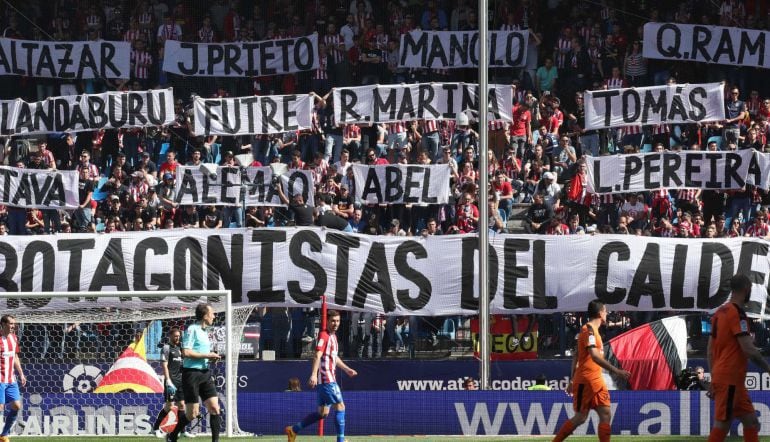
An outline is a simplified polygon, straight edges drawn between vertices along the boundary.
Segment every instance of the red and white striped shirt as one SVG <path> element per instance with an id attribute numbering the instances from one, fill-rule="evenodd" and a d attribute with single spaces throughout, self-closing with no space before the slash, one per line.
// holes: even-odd
<path id="1" fill-rule="evenodd" d="M 567 54 L 571 49 L 571 41 L 569 38 L 561 37 L 557 40 L 556 49 L 556 64 L 557 68 L 561 69 L 566 67 L 566 62 Z"/>
<path id="2" fill-rule="evenodd" d="M 327 63 L 327 58 L 324 54 L 324 56 L 319 57 L 319 63 L 318 67 L 314 72 L 312 78 L 318 80 L 328 80 Z"/>
<path id="3" fill-rule="evenodd" d="M 16 382 L 16 378 L 14 368 L 15 359 L 19 349 L 17 337 L 10 333 L 8 336 L 0 336 L 0 351 L 1 355 L 0 360 L 0 383 L 7 384 Z"/>
<path id="4" fill-rule="evenodd" d="M 150 67 L 152 66 L 153 58 L 151 54 L 147 51 L 132 50 L 131 54 L 132 74 L 133 78 L 140 79 L 145 79 L 149 78 Z"/>
<path id="5" fill-rule="evenodd" d="M 695 197 L 698 190 L 699 189 L 680 189 L 677 193 L 677 200 L 679 200 L 692 201 Z"/>
<path id="6" fill-rule="evenodd" d="M 139 39 L 143 34 L 142 30 L 136 29 L 137 30 L 128 29 L 124 34 L 123 40 L 128 42 L 132 42 Z"/>
<path id="7" fill-rule="evenodd" d="M 501 31 L 515 31 L 520 30 L 520 26 L 517 24 L 511 24 L 505 23 L 507 24 L 503 24 L 500 28 Z"/>
<path id="8" fill-rule="evenodd" d="M 423 128 L 423 134 L 429 134 L 435 132 L 439 130 L 439 125 L 437 120 L 425 120 L 422 122 Z"/>
<path id="9" fill-rule="evenodd" d="M 624 135 L 633 135 L 642 133 L 642 127 L 640 126 L 625 126 L 624 128 L 623 126 L 623 131 Z"/>
<path id="10" fill-rule="evenodd" d="M 355 124 L 347 124 L 344 128 L 343 132 L 343 136 L 346 138 L 356 138 L 360 137 L 361 133 L 361 131 L 360 127 Z"/>
<path id="11" fill-rule="evenodd" d="M 210 43 L 214 42 L 214 32 L 212 28 L 201 27 L 203 28 L 199 29 L 198 34 L 199 42 L 204 43 Z"/>
<path id="12" fill-rule="evenodd" d="M 345 61 L 345 51 L 341 50 L 339 47 L 340 44 L 344 44 L 344 38 L 341 34 L 329 35 L 328 34 L 323 37 L 323 41 L 325 44 L 328 52 L 332 57 L 335 64 Z"/>
<path id="13" fill-rule="evenodd" d="M 625 79 L 621 78 L 608 78 L 605 82 L 605 87 L 608 89 L 619 89 L 627 87 Z"/>
<path id="14" fill-rule="evenodd" d="M 406 128 L 404 123 L 402 122 L 394 122 L 392 123 L 387 123 L 387 127 L 388 131 L 389 134 L 398 133 L 402 133 L 406 132 Z"/>
<path id="15" fill-rule="evenodd" d="M 336 334 L 330 334 L 326 331 L 320 332 L 318 341 L 316 347 L 316 351 L 321 351 L 322 353 L 320 360 L 318 376 L 318 384 L 336 383 L 336 368 L 338 353 L 338 344 Z"/>
<path id="16" fill-rule="evenodd" d="M 658 124 L 660 125 L 655 125 L 652 127 L 652 131 L 653 135 L 669 134 L 670 132 L 670 126 L 667 124 Z"/>
<path id="17" fill-rule="evenodd" d="M 153 14 L 149 12 L 145 12 L 140 15 L 138 21 L 139 25 L 143 27 L 147 27 L 151 25 L 153 20 Z"/>
<path id="18" fill-rule="evenodd" d="M 762 223 L 758 225 L 754 222 L 746 231 L 746 235 L 753 237 L 757 237 L 762 238 L 768 236 L 770 233 L 770 226 L 766 223 Z"/>

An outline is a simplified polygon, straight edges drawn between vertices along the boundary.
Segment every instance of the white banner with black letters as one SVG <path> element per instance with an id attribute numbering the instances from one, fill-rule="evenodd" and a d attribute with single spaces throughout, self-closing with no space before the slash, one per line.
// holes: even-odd
<path id="1" fill-rule="evenodd" d="M 315 33 L 304 37 L 248 42 L 216 43 L 194 43 L 165 40 L 163 70 L 170 73 L 187 76 L 214 77 L 251 77 L 280 75 L 316 69 L 319 65 L 318 56 L 318 35 Z"/>
<path id="2" fill-rule="evenodd" d="M 0 204 L 15 207 L 49 209 L 75 209 L 79 208 L 78 187 L 78 171 L 52 171 L 0 166 Z"/>
<path id="3" fill-rule="evenodd" d="M 634 88 L 586 91 L 584 95 L 585 109 L 585 129 L 598 129 L 625 126 L 631 126 L 719 121 L 725 119 L 724 96 L 724 85 L 720 83 L 710 83 L 708 84 L 692 84 L 670 85 Z"/>
<path id="4" fill-rule="evenodd" d="M 0 75 L 14 75 L 32 77 L 66 79 L 92 79 L 96 78 L 125 79 L 130 78 L 130 61 L 131 47 L 129 42 L 109 41 L 73 41 L 65 42 L 20 40 L 0 37 Z"/>
<path id="5" fill-rule="evenodd" d="M 402 35 L 399 53 L 399 67 L 410 68 L 427 68 L 446 69 L 478 67 L 479 39 L 479 31 L 427 31 L 415 30 Z M 520 67 L 526 64 L 528 35 L 528 31 L 490 31 L 488 38 L 488 64 L 490 68 Z"/>
<path id="6" fill-rule="evenodd" d="M 354 164 L 352 166 L 354 174 L 356 199 L 368 204 L 446 204 L 449 198 L 450 188 L 451 169 L 448 164 L 437 165 L 401 164 L 373 166 Z"/>
<path id="7" fill-rule="evenodd" d="M 94 298 L 66 299 L 29 303 L 0 297 L 0 308 L 6 313 L 20 313 L 23 309 L 56 310 L 122 306 L 123 299 L 102 297 L 96 292 L 112 291 L 177 290 L 177 294 L 160 301 L 165 305 L 180 305 L 187 289 L 231 290 L 233 305 L 256 304 L 271 306 L 318 307 L 322 296 L 326 296 L 329 308 L 356 309 L 392 315 L 473 315 L 478 310 L 478 238 L 474 235 L 454 235 L 406 237 L 359 235 L 318 228 L 292 228 L 284 229 L 175 229 L 158 232 L 115 232 L 108 235 L 5 236 L 0 238 L 0 289 L 7 291 L 93 291 Z M 594 298 L 605 302 L 612 311 L 689 311 L 712 312 L 729 298 L 729 279 L 738 272 L 748 275 L 754 283 L 747 309 L 750 314 L 766 313 L 770 267 L 767 242 L 750 238 L 722 239 L 675 239 L 610 235 L 580 235 L 558 236 L 500 234 L 490 238 L 489 287 L 492 313 L 508 314 L 582 312 Z"/>
<path id="8" fill-rule="evenodd" d="M 238 206 L 242 205 L 245 196 L 247 206 L 286 206 L 281 201 L 276 188 L 276 183 L 271 167 L 247 167 L 242 169 L 237 167 L 217 167 L 215 176 L 205 173 L 200 167 L 188 166 L 178 166 L 177 171 L 177 178 L 175 184 L 176 196 L 174 201 L 181 205 L 203 205 Z M 280 181 L 284 193 L 290 201 L 294 195 L 301 194 L 305 202 L 310 206 L 314 205 L 314 188 L 312 175 L 309 170 L 291 169 L 277 177 Z"/>
<path id="9" fill-rule="evenodd" d="M 658 23 L 652 22 L 644 24 L 644 37 L 643 54 L 644 58 L 702 62 L 729 65 L 759 67 L 770 67 L 770 35 L 768 31 L 730 27 L 672 23 Z"/>
<path id="10" fill-rule="evenodd" d="M 0 135 L 28 135 L 61 132 L 76 132 L 115 128 L 146 127 L 168 125 L 174 121 L 173 89 L 169 88 L 144 91 L 114 92 L 53 97 L 37 102 L 26 102 L 20 99 L 0 101 Z"/>
<path id="11" fill-rule="evenodd" d="M 194 101 L 194 135 L 229 135 L 270 134 L 287 132 L 311 128 L 313 101 L 311 95 L 256 96 L 249 97 L 205 99 L 197 96 Z"/>
<path id="12" fill-rule="evenodd" d="M 473 120 L 478 108 L 478 85 L 469 83 L 425 83 L 421 84 L 375 85 L 337 88 L 333 88 L 334 112 L 335 121 L 339 123 L 382 123 L 420 119 L 435 120 L 456 119 L 458 113 L 464 112 Z M 488 85 L 488 119 L 495 120 L 512 121 L 512 88 L 507 85 Z"/>

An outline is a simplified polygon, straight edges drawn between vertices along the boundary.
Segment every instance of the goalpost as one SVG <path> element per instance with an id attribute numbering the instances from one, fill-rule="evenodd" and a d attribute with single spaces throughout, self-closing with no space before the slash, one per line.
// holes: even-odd
<path id="1" fill-rule="evenodd" d="M 237 399 L 238 363 L 244 327 L 255 305 L 233 306 L 230 290 L 186 290 L 158 292 L 6 292 L 0 293 L 0 314 L 12 314 L 16 319 L 21 361 L 27 380 L 27 387 L 22 389 L 24 405 L 12 434 L 53 436 L 62 435 L 147 435 L 163 403 L 163 384 L 160 351 L 170 327 L 177 326 L 183 330 L 194 321 L 195 307 L 200 302 L 210 303 L 216 313 L 216 319 L 209 331 L 213 351 L 223 356 L 223 362 L 213 364 L 210 371 L 215 378 L 225 425 L 223 433 L 228 437 L 245 434 L 238 425 Z M 208 422 L 202 420 L 197 431 L 208 431 Z"/>

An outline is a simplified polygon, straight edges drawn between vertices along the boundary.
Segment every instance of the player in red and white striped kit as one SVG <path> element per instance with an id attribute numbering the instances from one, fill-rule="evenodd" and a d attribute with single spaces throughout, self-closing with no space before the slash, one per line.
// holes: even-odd
<path id="1" fill-rule="evenodd" d="M 3 315 L 0 319 L 0 398 L 3 404 L 10 404 L 10 410 L 5 419 L 4 427 L 0 433 L 0 442 L 6 442 L 10 440 L 9 436 L 11 429 L 15 423 L 19 412 L 22 406 L 22 402 L 18 384 L 20 382 L 22 386 L 26 386 L 26 378 L 23 372 L 20 360 L 18 356 L 19 350 L 18 340 L 15 334 L 16 330 L 16 319 L 11 315 Z M 18 382 L 15 374 L 18 373 Z"/>

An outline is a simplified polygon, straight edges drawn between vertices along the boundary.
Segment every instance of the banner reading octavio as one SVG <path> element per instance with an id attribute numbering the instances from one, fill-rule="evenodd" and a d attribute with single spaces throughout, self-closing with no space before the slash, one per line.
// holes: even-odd
<path id="1" fill-rule="evenodd" d="M 688 84 L 591 91 L 585 92 L 585 129 L 599 129 L 623 126 L 634 126 L 660 124 L 696 123 L 712 121 L 720 121 L 725 119 L 724 97 L 724 86 L 721 82 L 707 84 Z"/>
<path id="2" fill-rule="evenodd" d="M 514 360 L 537 359 L 538 337 L 538 325 L 534 317 L 525 315 L 514 316 L 502 315 L 492 315 L 490 319 L 490 360 Z M 477 316 L 470 319 L 470 328 L 475 357 L 479 357 L 479 321 Z"/>
<path id="3" fill-rule="evenodd" d="M 253 96 L 248 97 L 203 99 L 197 96 L 194 101 L 194 134 L 198 136 L 205 135 L 239 135 L 272 134 L 308 129 L 311 127 L 313 99 L 310 95 Z"/>

